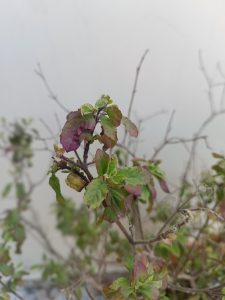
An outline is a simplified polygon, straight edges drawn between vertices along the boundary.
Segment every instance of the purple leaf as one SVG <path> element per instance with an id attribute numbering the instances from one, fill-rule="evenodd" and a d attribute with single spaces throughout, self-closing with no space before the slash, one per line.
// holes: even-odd
<path id="1" fill-rule="evenodd" d="M 78 111 L 70 112 L 67 116 L 67 120 L 62 130 L 60 137 L 60 142 L 65 150 L 66 150 L 66 152 L 74 151 L 79 147 L 82 140 L 80 138 L 82 133 L 92 133 L 95 127 L 96 123 L 95 124 L 95 119 L 92 115 L 88 115 L 82 116 L 80 110 Z"/>
<path id="2" fill-rule="evenodd" d="M 127 198 L 125 200 L 125 206 L 126 210 L 128 210 L 132 207 L 131 206 L 133 199 L 133 195 L 131 195 L 127 196 Z"/>
<path id="3" fill-rule="evenodd" d="M 132 185 L 125 185 L 125 190 L 129 193 L 135 196 L 139 196 L 141 194 L 142 190 L 142 186 L 140 185 L 134 185 L 136 186 Z"/>
<path id="4" fill-rule="evenodd" d="M 134 267 L 134 271 L 133 276 L 134 274 L 134 279 L 135 281 L 139 279 L 141 277 L 145 276 L 147 273 L 148 267 L 147 269 L 147 264 L 148 264 L 146 256 L 143 255 L 142 257 L 135 258 Z"/>
<path id="5" fill-rule="evenodd" d="M 170 193 L 167 183 L 164 179 L 159 179 L 159 183 L 162 190 L 166 193 Z"/>
<path id="6" fill-rule="evenodd" d="M 152 200 L 155 200 L 157 195 L 157 193 L 155 187 L 151 185 L 149 185 L 150 193 L 151 191 Z"/>

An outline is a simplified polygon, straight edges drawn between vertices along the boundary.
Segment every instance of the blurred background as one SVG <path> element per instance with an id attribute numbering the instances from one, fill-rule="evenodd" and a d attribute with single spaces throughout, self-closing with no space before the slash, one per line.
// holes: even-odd
<path id="1" fill-rule="evenodd" d="M 225 70 L 225 2 L 221 0 L 112 0 L 65 0 L 0 0 L 0 102 L 1 106 L 0 115 L 13 122 L 23 117 L 31 117 L 43 137 L 49 135 L 46 123 L 55 134 L 59 131 L 59 124 L 63 125 L 67 114 L 50 98 L 42 80 L 35 73 L 39 63 L 51 88 L 63 105 L 73 111 L 86 102 L 92 103 L 103 94 L 109 94 L 121 108 L 125 115 L 127 112 L 137 65 L 145 50 L 150 49 L 142 67 L 132 115 L 133 122 L 165 110 L 157 116 L 143 123 L 138 151 L 139 155 L 151 156 L 155 148 L 163 138 L 171 113 L 175 111 L 170 135 L 188 138 L 193 135 L 210 112 L 210 108 L 207 93 L 207 82 L 200 68 L 199 51 L 209 78 L 216 83 L 222 81 L 218 66 Z M 54 222 L 50 215 L 51 210 L 50 206 L 55 200 L 46 180 L 35 190 L 32 204 L 36 209 L 48 235 L 60 251 L 64 252 L 66 246 L 54 230 Z M 182 170 L 185 164 L 186 153 L 183 146 L 168 146 L 159 156 L 170 184 L 176 184 L 182 174 Z M 209 144 L 215 151 L 224 153 L 225 146 L 224 129 L 225 119 L 221 114 L 206 130 L 205 134 L 209 135 Z M 36 239 L 30 235 L 23 248 L 22 260 L 27 268 L 42 257 L 42 249 Z M 47 151 L 39 151 L 35 157 L 32 180 L 37 181 L 47 173 L 52 154 Z M 211 162 L 210 151 L 200 144 L 197 158 L 199 169 L 209 166 Z M 0 189 L 9 181 L 9 166 L 5 157 L 0 157 L 1 172 Z M 213 90 L 215 109 L 221 108 L 221 86 Z M 0 211 L 14 205 L 13 199 L 1 200 Z M 69 188 L 64 189 L 69 194 Z"/>

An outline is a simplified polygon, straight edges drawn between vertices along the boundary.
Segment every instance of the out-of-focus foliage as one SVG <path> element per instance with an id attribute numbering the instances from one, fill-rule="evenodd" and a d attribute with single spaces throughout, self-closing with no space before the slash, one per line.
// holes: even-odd
<path id="1" fill-rule="evenodd" d="M 225 159 L 223 155 L 214 153 L 215 163 L 210 170 L 204 171 L 199 179 L 191 183 L 186 179 L 181 182 L 180 188 L 173 193 L 169 187 L 160 161 L 152 159 L 138 158 L 126 146 L 122 146 L 118 141 L 120 125 L 126 130 L 125 139 L 128 133 L 132 139 L 138 136 L 138 127 L 124 115 L 109 96 L 103 96 L 94 104 L 84 104 L 76 111 L 69 113 L 60 136 L 61 145 L 54 145 L 55 155 L 49 171 L 49 185 L 54 190 L 56 201 L 53 206 L 53 212 L 56 219 L 56 227 L 68 249 L 65 253 L 60 253 L 43 228 L 31 220 L 27 221 L 24 213 L 29 211 L 32 195 L 35 185 L 31 183 L 27 172 L 32 166 L 34 140 L 40 139 L 38 132 L 32 128 L 32 122 L 25 120 L 13 123 L 2 122 L 1 150 L 11 162 L 11 182 L 7 183 L 2 192 L 2 198 L 12 197 L 15 201 L 14 207 L 6 211 L 1 221 L 0 266 L 2 293 L 1 299 L 7 299 L 10 293 L 16 292 L 16 286 L 20 284 L 26 273 L 21 265 L 14 265 L 13 252 L 20 254 L 27 235 L 27 228 L 33 230 L 39 235 L 45 249 L 42 262 L 38 262 L 32 267 L 41 271 L 43 280 L 48 281 L 64 291 L 67 296 L 82 300 L 82 292 L 85 288 L 91 299 L 100 294 L 105 299 L 162 299 L 193 300 L 218 299 L 222 297 L 225 275 L 224 269 L 225 255 L 224 223 L 225 217 Z M 62 184 L 74 190 L 74 198 L 67 198 L 62 191 Z M 83 193 L 83 201 L 81 205 L 76 204 L 75 198 L 77 192 Z M 175 196 L 160 201 L 161 193 Z M 91 146 L 95 153 L 91 157 L 90 150 Z"/>

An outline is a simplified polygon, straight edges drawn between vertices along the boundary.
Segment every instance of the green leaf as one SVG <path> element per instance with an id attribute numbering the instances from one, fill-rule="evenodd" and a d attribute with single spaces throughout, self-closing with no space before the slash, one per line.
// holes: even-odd
<path id="1" fill-rule="evenodd" d="M 134 185 L 144 185 L 145 183 L 145 179 L 144 175 L 142 171 L 139 167 L 127 167 L 118 170 L 116 175 L 113 179 L 116 183 L 120 183 L 124 181 L 127 183 L 125 184 Z"/>
<path id="2" fill-rule="evenodd" d="M 7 197 L 10 192 L 12 188 L 12 183 L 7 183 L 9 184 L 6 184 L 2 192 L 2 196 L 3 198 Z"/>
<path id="3" fill-rule="evenodd" d="M 122 123 L 125 127 L 125 128 L 132 137 L 137 137 L 138 135 L 138 130 L 136 126 L 131 120 L 126 117 L 123 116 L 122 119 Z"/>
<path id="4" fill-rule="evenodd" d="M 106 108 L 108 109 L 106 111 L 108 115 L 110 120 L 114 126 L 118 127 L 120 125 L 122 118 L 122 114 L 120 110 L 117 105 L 112 105 Z"/>
<path id="5" fill-rule="evenodd" d="M 85 104 L 83 104 L 80 109 L 81 109 L 81 113 L 83 116 L 88 114 L 92 114 L 93 113 L 95 109 L 91 104 L 87 103 Z"/>
<path id="6" fill-rule="evenodd" d="M 100 117 L 101 124 L 105 135 L 111 139 L 111 140 L 116 141 L 117 141 L 116 127 L 115 129 L 115 127 L 109 118 L 109 117 L 103 115 L 103 116 Z"/>
<path id="7" fill-rule="evenodd" d="M 151 195 L 147 185 L 144 185 L 142 189 L 142 191 L 139 197 L 141 199 L 146 202 L 147 202 L 151 199 Z"/>
<path id="8" fill-rule="evenodd" d="M 7 276 L 9 276 L 13 274 L 14 270 L 14 268 L 12 264 L 9 265 L 5 264 L 0 264 L 0 273 L 2 273 L 2 275 Z"/>
<path id="9" fill-rule="evenodd" d="M 125 266 L 131 274 L 132 270 L 133 272 L 134 264 L 134 256 L 131 256 L 131 255 L 127 257 L 125 262 Z"/>
<path id="10" fill-rule="evenodd" d="M 96 152 L 95 157 L 96 167 L 98 175 L 101 176 L 107 173 L 109 161 L 110 161 L 109 155 L 106 152 L 99 149 Z"/>
<path id="11" fill-rule="evenodd" d="M 85 187 L 86 183 L 87 182 L 83 180 L 79 175 L 71 173 L 69 173 L 65 181 L 68 186 L 74 189 L 79 192 Z"/>
<path id="12" fill-rule="evenodd" d="M 84 200 L 87 205 L 94 209 L 100 206 L 103 201 L 106 197 L 108 192 L 108 189 L 106 183 L 100 178 L 96 178 L 95 180 L 94 178 L 91 182 L 87 187 L 86 191 L 84 195 Z"/>
<path id="13" fill-rule="evenodd" d="M 56 196 L 56 199 L 59 204 L 63 205 L 65 204 L 65 200 L 61 193 L 60 183 L 58 178 L 57 178 L 55 174 L 52 174 L 50 178 L 49 179 L 49 184 L 55 192 Z"/>
<path id="14" fill-rule="evenodd" d="M 158 179 L 164 179 L 165 175 L 163 171 L 162 171 L 158 165 L 151 162 L 150 161 L 149 167 L 149 171 L 152 175 Z"/>
<path id="15" fill-rule="evenodd" d="M 113 155 L 110 160 L 108 164 L 107 175 L 108 173 L 109 177 L 112 177 L 116 175 L 117 174 L 117 170 L 118 160 L 116 155 Z"/>
<path id="16" fill-rule="evenodd" d="M 113 101 L 109 96 L 105 95 L 103 95 L 95 104 L 95 108 L 100 109 L 106 107 L 108 105 L 113 103 Z"/>
<path id="17" fill-rule="evenodd" d="M 114 281 L 111 285 L 110 288 L 114 290 L 117 290 L 121 288 L 126 288 L 130 286 L 128 278 L 122 277 L 120 277 Z"/>
<path id="18" fill-rule="evenodd" d="M 106 207 L 103 214 L 102 219 L 107 221 L 111 223 L 115 222 L 117 220 L 117 216 L 115 212 L 109 207 Z"/>
<path id="19" fill-rule="evenodd" d="M 121 213 L 125 212 L 125 200 L 128 195 L 128 194 L 124 189 L 117 187 L 119 188 L 110 188 L 110 198 L 111 204 L 115 211 L 118 212 L 121 216 Z"/>

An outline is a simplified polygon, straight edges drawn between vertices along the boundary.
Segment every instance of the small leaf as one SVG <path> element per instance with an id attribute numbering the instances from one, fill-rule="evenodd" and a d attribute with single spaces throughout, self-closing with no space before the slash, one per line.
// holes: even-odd
<path id="1" fill-rule="evenodd" d="M 123 116 L 122 119 L 122 123 L 125 127 L 125 128 L 132 137 L 137 137 L 138 135 L 138 130 L 135 124 L 130 120 L 126 117 Z"/>
<path id="2" fill-rule="evenodd" d="M 106 207 L 103 214 L 102 219 L 103 219 L 111 223 L 113 223 L 118 219 L 116 213 L 111 209 L 113 208 L 107 207 Z"/>
<path id="3" fill-rule="evenodd" d="M 4 198 L 8 196 L 12 188 L 12 183 L 8 183 L 8 185 L 7 183 L 2 192 L 2 197 Z"/>
<path id="4" fill-rule="evenodd" d="M 106 108 L 108 109 L 106 111 L 113 125 L 117 127 L 120 125 L 122 118 L 122 114 L 120 110 L 117 105 L 112 105 Z"/>
<path id="5" fill-rule="evenodd" d="M 160 179 L 159 182 L 161 189 L 166 193 L 170 193 L 167 183 L 164 179 Z"/>
<path id="6" fill-rule="evenodd" d="M 91 104 L 87 103 L 85 104 L 83 104 L 80 109 L 81 111 L 81 113 L 84 117 L 84 115 L 91 114 L 93 113 L 95 109 Z"/>
<path id="7" fill-rule="evenodd" d="M 49 179 L 49 184 L 55 192 L 56 196 L 56 199 L 59 204 L 63 205 L 65 204 L 65 200 L 61 193 L 60 184 L 59 180 L 56 176 L 55 174 L 52 174 L 50 178 Z"/>
<path id="8" fill-rule="evenodd" d="M 140 195 L 142 190 L 142 186 L 140 185 L 135 185 L 137 186 L 131 185 L 125 185 L 125 190 L 129 193 L 135 196 L 139 196 Z"/>
<path id="9" fill-rule="evenodd" d="M 99 149 L 96 152 L 95 157 L 96 167 L 98 175 L 101 176 L 107 173 L 109 161 L 110 161 L 109 155 L 106 152 Z"/>
<path id="10" fill-rule="evenodd" d="M 116 155 L 112 155 L 111 159 L 110 160 L 108 165 L 107 174 L 111 177 L 115 176 L 117 174 L 117 170 L 118 160 Z"/>
<path id="11" fill-rule="evenodd" d="M 97 101 L 95 104 L 95 106 L 98 110 L 99 109 L 106 107 L 108 105 L 113 103 L 113 101 L 109 96 L 105 95 L 104 95 L 98 100 Z"/>
<path id="12" fill-rule="evenodd" d="M 87 187 L 86 191 L 84 195 L 84 200 L 87 205 L 94 209 L 100 206 L 101 204 L 105 199 L 107 195 L 108 191 L 108 189 L 106 183 L 100 178 L 95 178 L 97 179 L 93 179 L 89 185 Z"/>
<path id="13" fill-rule="evenodd" d="M 63 154 L 64 156 L 65 150 L 65 149 L 55 144 L 54 145 L 54 150 L 57 158 L 58 156 L 60 158 Z"/>
<path id="14" fill-rule="evenodd" d="M 71 173 L 69 173 L 65 181 L 68 186 L 74 189 L 79 192 L 85 187 L 86 183 L 79 175 Z"/>

